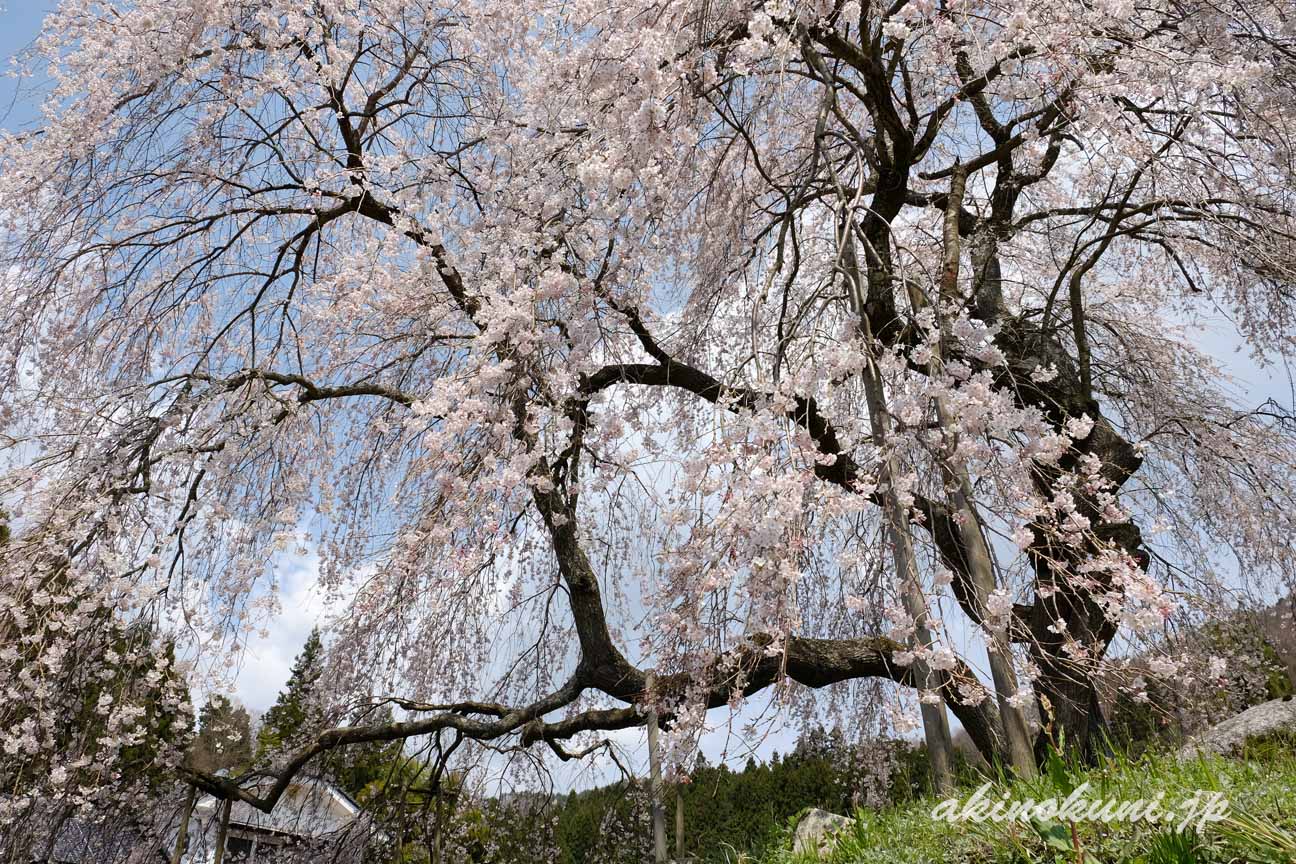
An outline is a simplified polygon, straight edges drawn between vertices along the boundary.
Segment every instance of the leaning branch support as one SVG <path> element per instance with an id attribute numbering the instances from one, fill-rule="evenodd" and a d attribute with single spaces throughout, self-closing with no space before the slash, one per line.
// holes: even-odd
<path id="1" fill-rule="evenodd" d="M 663 864 L 667 861 L 667 844 L 664 809 L 664 796 L 659 735 L 659 718 L 654 702 L 653 686 L 654 678 L 650 675 L 648 681 L 648 696 L 650 703 L 646 721 L 650 768 L 651 804 L 655 862 Z"/>

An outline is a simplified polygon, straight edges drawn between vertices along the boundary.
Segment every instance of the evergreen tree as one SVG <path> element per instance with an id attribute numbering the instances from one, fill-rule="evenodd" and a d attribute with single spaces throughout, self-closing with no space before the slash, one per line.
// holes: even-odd
<path id="1" fill-rule="evenodd" d="M 294 661 L 289 678 L 274 704 L 265 714 L 256 737 L 258 760 L 276 751 L 293 747 L 320 725 L 324 718 L 319 699 L 319 682 L 323 672 L 324 651 L 319 628 L 314 628 Z M 316 770 L 358 801 L 366 802 L 382 793 L 390 777 L 402 775 L 402 745 L 399 741 L 362 744 L 329 754 Z M 353 718 L 353 722 L 379 725 L 393 721 L 392 712 L 388 709 L 378 713 L 369 713 Z"/>
<path id="2" fill-rule="evenodd" d="M 245 708 L 233 702 L 224 695 L 217 694 L 210 698 L 200 712 L 199 729 L 189 756 L 190 765 L 196 770 L 212 773 L 223 770 L 240 771 L 250 766 L 252 759 L 252 739 L 250 717 Z"/>
<path id="3" fill-rule="evenodd" d="M 88 599 L 70 576 L 61 559 L 16 590 L 17 601 L 0 610 L 0 680 L 13 681 L 26 677 L 42 680 L 53 696 L 46 705 L 17 701 L 0 711 L 0 728 L 36 728 L 42 709 L 52 718 L 41 728 L 53 759 L 0 759 L 0 789 L 29 789 L 42 776 L 60 778 L 55 793 L 94 782 L 96 775 L 114 771 L 138 790 L 156 790 L 169 784 L 169 767 L 182 756 L 192 729 L 192 716 L 186 699 L 188 688 L 170 639 L 160 638 L 152 621 L 146 614 L 129 619 Z M 79 608 L 90 609 L 79 628 L 46 631 L 45 642 L 19 638 L 15 612 L 38 610 L 51 619 Z M 0 553 L 10 552 L 12 535 L 7 512 L 0 508 Z M 53 642 L 67 662 L 42 668 L 40 656 Z M 108 658 L 111 668 L 97 674 L 91 666 L 75 659 L 93 655 Z"/>
<path id="4" fill-rule="evenodd" d="M 326 762 L 324 772 L 342 789 L 362 804 L 384 797 L 390 787 L 400 787 L 409 770 L 405 765 L 402 741 L 372 742 L 358 745 L 331 756 Z M 390 708 L 379 712 L 356 718 L 355 722 L 366 725 L 380 725 L 392 722 L 393 716 Z"/>
<path id="5" fill-rule="evenodd" d="M 289 679 L 274 705 L 265 713 L 257 738 L 257 757 L 280 750 L 298 740 L 310 727 L 317 718 L 318 707 L 315 703 L 318 684 L 322 672 L 323 648 L 319 630 L 314 628 L 294 662 Z"/>

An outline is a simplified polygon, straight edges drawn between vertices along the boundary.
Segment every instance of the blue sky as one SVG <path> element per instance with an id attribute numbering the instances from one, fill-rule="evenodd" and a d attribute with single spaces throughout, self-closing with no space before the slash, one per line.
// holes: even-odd
<path id="1" fill-rule="evenodd" d="M 53 0 L 0 0 L 0 56 L 4 61 L 4 69 L 6 73 L 12 69 L 11 58 L 32 44 L 39 32 L 40 25 L 45 15 L 57 5 Z M 21 82 L 7 75 L 0 79 L 0 127 L 12 130 L 32 122 L 37 114 L 35 102 L 30 93 L 31 82 Z"/>

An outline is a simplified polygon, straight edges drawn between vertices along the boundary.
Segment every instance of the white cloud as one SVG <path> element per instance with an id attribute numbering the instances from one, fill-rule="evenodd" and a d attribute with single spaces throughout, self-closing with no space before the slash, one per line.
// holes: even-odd
<path id="1" fill-rule="evenodd" d="M 280 612 L 264 626 L 268 634 L 265 639 L 255 635 L 249 639 L 237 659 L 234 682 L 234 696 L 251 711 L 263 712 L 273 704 L 280 690 L 288 679 L 293 661 L 303 646 L 313 627 L 323 623 L 329 610 L 318 584 L 320 561 L 315 554 L 288 559 L 280 571 Z"/>

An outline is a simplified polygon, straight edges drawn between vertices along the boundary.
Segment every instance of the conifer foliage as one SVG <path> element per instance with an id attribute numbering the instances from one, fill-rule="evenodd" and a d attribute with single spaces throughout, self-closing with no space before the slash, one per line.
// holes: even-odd
<path id="1" fill-rule="evenodd" d="M 240 773 L 253 765 L 253 746 L 250 715 L 244 707 L 236 704 L 225 695 L 213 694 L 199 711 L 197 732 L 189 755 L 188 764 L 196 770 L 209 773 L 227 772 Z"/>
<path id="2" fill-rule="evenodd" d="M 315 627 L 311 632 L 292 665 L 290 675 L 273 706 L 263 715 L 257 735 L 257 756 L 283 751 L 287 745 L 299 743 L 303 735 L 316 729 L 323 714 L 320 702 L 320 680 L 323 670 L 323 646 L 319 629 Z"/>

